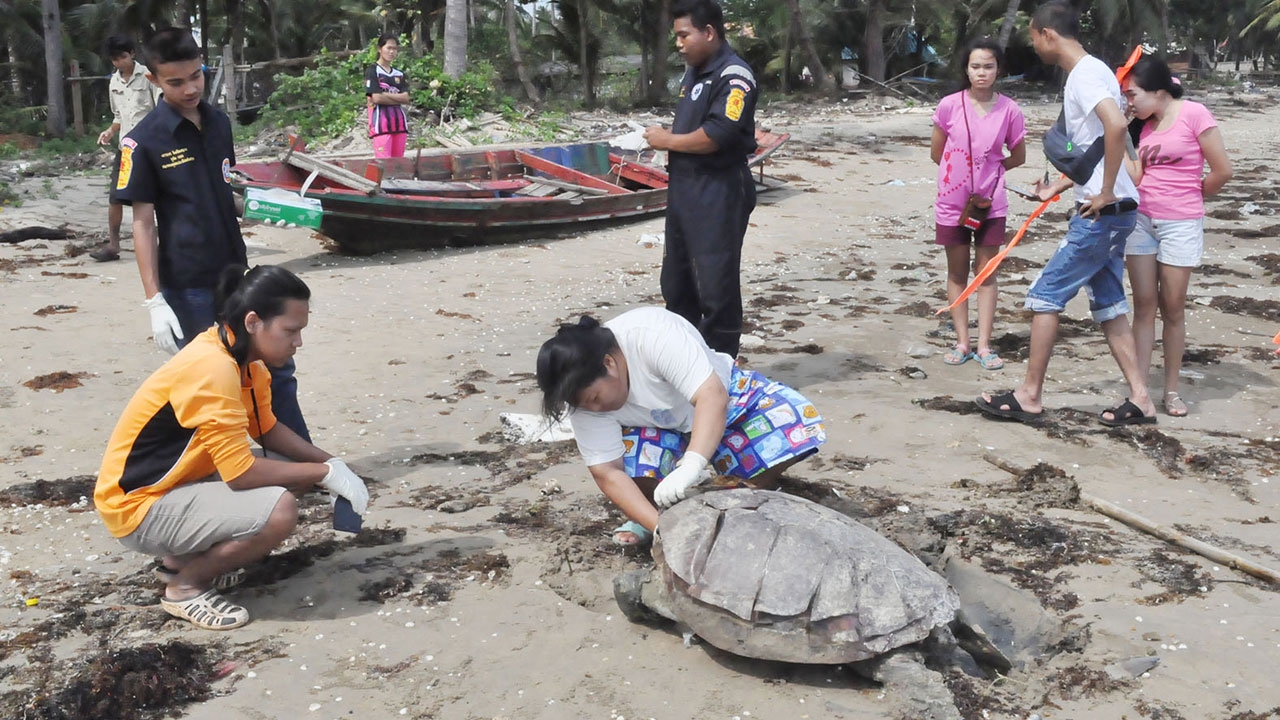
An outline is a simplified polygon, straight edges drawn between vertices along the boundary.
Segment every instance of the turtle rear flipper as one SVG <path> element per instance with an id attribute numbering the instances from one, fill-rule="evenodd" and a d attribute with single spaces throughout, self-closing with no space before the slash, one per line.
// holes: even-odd
<path id="1" fill-rule="evenodd" d="M 969 654 L 982 668 L 988 668 L 1005 676 L 1013 669 L 1013 663 L 991 640 L 981 626 L 967 620 L 963 609 L 957 613 L 957 618 L 950 624 L 950 629 L 959 647 Z"/>

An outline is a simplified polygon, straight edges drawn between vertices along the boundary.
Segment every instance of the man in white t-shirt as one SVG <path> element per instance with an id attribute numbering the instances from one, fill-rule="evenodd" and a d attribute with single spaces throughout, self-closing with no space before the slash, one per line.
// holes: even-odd
<path id="1" fill-rule="evenodd" d="M 1138 191 L 1122 164 L 1127 126 L 1124 110 L 1125 100 L 1115 76 L 1104 63 L 1086 52 L 1078 40 L 1079 20 L 1077 12 L 1067 3 L 1055 2 L 1040 6 L 1032 17 L 1030 35 L 1034 49 L 1044 62 L 1054 64 L 1068 73 L 1064 96 L 1064 113 L 1067 131 L 1073 143 L 1084 150 L 1099 142 L 1105 143 L 1105 155 L 1085 184 L 1075 186 L 1075 207 L 1066 236 L 1028 291 L 1025 307 L 1034 312 L 1026 375 L 1020 388 L 995 396 L 985 393 L 976 402 L 987 415 L 1023 422 L 1036 420 L 1043 412 L 1042 393 L 1049 360 L 1056 339 L 1060 313 L 1081 288 L 1087 288 L 1092 316 L 1101 324 L 1109 346 L 1129 386 L 1129 396 L 1122 404 L 1099 415 L 1105 425 L 1155 424 L 1155 407 L 1148 393 L 1147 382 L 1138 365 L 1123 284 L 1125 241 L 1135 226 Z M 1051 183 L 1037 183 L 1036 192 L 1045 201 L 1071 188 L 1075 184 L 1067 178 Z"/>

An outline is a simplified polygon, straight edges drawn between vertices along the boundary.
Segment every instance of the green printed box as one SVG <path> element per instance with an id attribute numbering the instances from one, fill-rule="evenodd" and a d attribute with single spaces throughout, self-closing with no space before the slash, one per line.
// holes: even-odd
<path id="1" fill-rule="evenodd" d="M 278 188 L 265 190 L 257 188 L 246 188 L 244 217 L 282 226 L 293 225 L 318 229 L 321 225 L 323 213 L 320 200 L 302 197 L 295 193 Z"/>

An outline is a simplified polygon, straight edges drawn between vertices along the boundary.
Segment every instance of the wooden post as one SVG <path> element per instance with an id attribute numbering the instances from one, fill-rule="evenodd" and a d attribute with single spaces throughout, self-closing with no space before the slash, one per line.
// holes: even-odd
<path id="1" fill-rule="evenodd" d="M 237 124 L 236 107 L 236 85 L 235 78 L 236 72 L 232 45 L 224 46 L 222 58 L 222 71 L 224 98 L 224 108 L 233 126 Z"/>
<path id="2" fill-rule="evenodd" d="M 81 138 L 85 133 L 85 127 L 83 111 L 82 88 L 80 79 L 80 67 L 77 60 L 70 60 L 70 67 L 73 113 L 73 126 L 75 135 Z"/>

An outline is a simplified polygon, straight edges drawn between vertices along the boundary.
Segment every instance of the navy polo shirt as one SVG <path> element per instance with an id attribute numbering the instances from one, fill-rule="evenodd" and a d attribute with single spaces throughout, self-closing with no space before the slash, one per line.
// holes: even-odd
<path id="1" fill-rule="evenodd" d="M 114 196 L 124 204 L 142 202 L 154 204 L 158 227 L 159 278 L 162 289 L 173 290 L 216 287 L 219 273 L 230 264 L 247 264 L 245 245 L 238 224 L 229 169 L 236 163 L 230 122 L 226 115 L 202 100 L 198 108 L 202 127 L 198 128 L 163 100 L 121 141 L 120 170 Z"/>
<path id="2" fill-rule="evenodd" d="M 668 165 L 670 172 L 691 171 L 714 171 L 739 168 L 756 149 L 754 115 L 758 92 L 753 74 L 747 65 L 727 43 L 722 43 L 720 50 L 700 68 L 687 68 L 683 79 L 672 128 L 674 134 L 684 134 L 696 131 L 700 126 L 717 146 L 716 152 L 703 155 L 670 151 Z"/>

